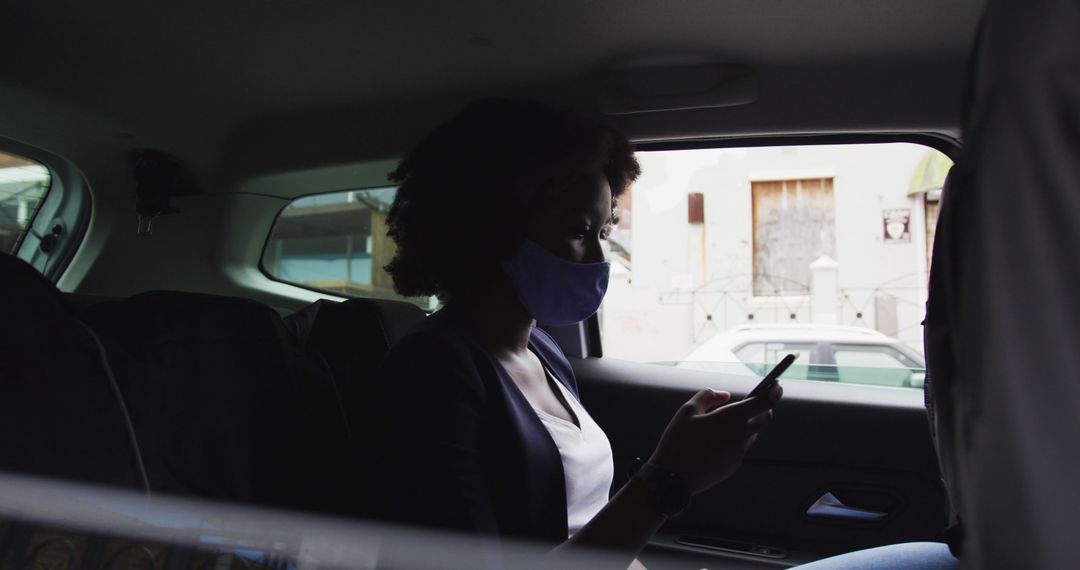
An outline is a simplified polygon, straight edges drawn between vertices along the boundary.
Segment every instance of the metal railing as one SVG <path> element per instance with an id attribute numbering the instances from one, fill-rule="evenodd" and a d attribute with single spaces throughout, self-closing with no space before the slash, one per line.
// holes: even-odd
<path id="1" fill-rule="evenodd" d="M 736 326 L 753 323 L 780 324 L 808 324 L 814 322 L 810 285 L 781 276 L 762 274 L 745 273 L 718 277 L 694 289 L 665 291 L 659 295 L 660 304 L 681 304 L 691 307 L 691 339 L 696 344 Z M 836 301 L 839 325 L 864 327 L 879 330 L 876 306 L 881 304 L 883 299 L 920 312 L 925 301 L 926 273 L 912 273 L 890 279 L 870 287 L 840 287 Z M 921 318 L 902 323 L 894 330 L 886 333 L 911 343 L 910 337 L 921 337 Z M 768 286 L 763 295 L 762 284 Z"/>

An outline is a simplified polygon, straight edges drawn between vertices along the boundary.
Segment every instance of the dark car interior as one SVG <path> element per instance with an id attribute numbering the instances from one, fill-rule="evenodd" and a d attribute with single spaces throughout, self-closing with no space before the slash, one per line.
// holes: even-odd
<path id="1" fill-rule="evenodd" d="M 965 91 L 984 3 L 868 0 L 630 2 L 228 2 L 149 3 L 124 1 L 110 3 L 28 2 L 6 5 L 0 48 L 7 56 L 0 77 L 0 150 L 45 164 L 66 199 L 48 219 L 38 216 L 13 250 L 0 255 L 1 374 L 2 471 L 109 485 L 155 496 L 179 496 L 363 519 L 368 514 L 353 483 L 368 466 L 351 451 L 381 434 L 363 422 L 365 385 L 392 344 L 427 314 L 413 302 L 312 290 L 274 279 L 261 266 L 264 246 L 279 214 L 294 198 L 341 190 L 383 187 L 394 163 L 422 134 L 469 100 L 485 96 L 529 97 L 572 107 L 624 130 L 641 150 L 915 141 L 958 159 L 964 149 Z M 640 558 L 649 568 L 783 568 L 853 550 L 912 541 L 943 541 L 951 510 L 922 391 L 822 383 L 789 385 L 771 423 L 734 476 L 697 498 L 689 511 L 668 521 Z M 632 459 L 649 455 L 673 411 L 702 385 L 746 395 L 755 379 L 606 358 L 596 316 L 581 324 L 551 330 L 574 365 L 584 404 L 613 442 L 617 487 L 626 481 Z M 32 564 L 42 529 L 6 521 L 0 534 L 0 566 Z M 104 567 L 105 553 L 83 548 L 58 568 Z"/>

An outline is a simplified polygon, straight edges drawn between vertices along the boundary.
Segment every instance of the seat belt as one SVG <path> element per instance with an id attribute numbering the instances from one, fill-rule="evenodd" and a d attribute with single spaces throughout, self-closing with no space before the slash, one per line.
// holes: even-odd
<path id="1" fill-rule="evenodd" d="M 101 340 L 94 330 L 80 318 L 73 319 L 82 327 L 91 338 L 97 349 L 100 363 L 110 384 L 111 389 L 115 396 L 120 409 L 134 454 L 135 459 L 147 498 L 151 498 L 151 487 L 146 467 L 143 458 L 135 429 L 122 392 L 109 362 L 107 352 Z"/>

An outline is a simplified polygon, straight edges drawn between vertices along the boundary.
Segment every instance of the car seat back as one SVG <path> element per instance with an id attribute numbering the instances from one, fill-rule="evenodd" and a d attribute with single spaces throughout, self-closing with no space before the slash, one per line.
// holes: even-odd
<path id="1" fill-rule="evenodd" d="M 1063 568 L 1080 566 L 1080 547 L 1073 536 L 1073 521 L 1080 508 L 1080 495 L 1073 489 L 1080 478 L 1080 460 L 1073 438 L 1080 430 L 1080 388 L 1074 352 L 1080 341 L 1080 267 L 1076 262 L 1076 246 L 1080 241 L 1080 38 L 1080 6 L 1069 0 L 1034 2 L 996 0 L 989 3 L 976 56 L 965 135 L 965 155 L 954 168 L 950 187 L 945 193 L 936 240 L 926 335 L 937 439 L 953 502 L 964 524 L 964 565 L 975 568 Z"/>
<path id="2" fill-rule="evenodd" d="M 307 358 L 276 311 L 254 300 L 161 290 L 85 308 L 87 319 L 106 338 L 121 387 L 131 405 L 132 418 L 143 446 L 150 478 L 160 490 L 180 494 L 278 507 L 348 514 L 356 505 L 350 504 L 347 483 L 352 468 L 345 426 L 328 369 Z"/>
<path id="3" fill-rule="evenodd" d="M 0 348 L 3 352 L 0 363 L 0 469 L 42 476 L 79 480 L 87 482 L 148 489 L 138 450 L 138 442 L 130 425 L 124 400 L 120 394 L 100 341 L 51 283 L 25 262 L 10 255 L 0 254 Z"/>
<path id="4" fill-rule="evenodd" d="M 299 341 L 314 357 L 323 360 L 332 372 L 347 417 L 355 436 L 361 436 L 358 429 L 364 421 L 362 409 L 367 384 L 391 346 L 415 325 L 424 319 L 425 313 L 415 305 L 397 301 L 358 298 L 340 302 L 320 300 L 287 317 L 286 321 L 292 326 Z"/>

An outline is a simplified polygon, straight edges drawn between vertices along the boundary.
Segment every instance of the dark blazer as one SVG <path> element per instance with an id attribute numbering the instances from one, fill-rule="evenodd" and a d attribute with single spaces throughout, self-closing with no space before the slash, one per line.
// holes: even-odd
<path id="1" fill-rule="evenodd" d="M 567 517 L 564 475 L 558 449 L 526 398 L 499 363 L 469 333 L 452 306 L 428 318 L 392 348 L 383 363 L 370 404 L 372 451 L 366 461 L 372 500 L 380 517 L 397 522 L 558 543 L 567 538 Z M 552 374 L 577 397 L 577 385 L 570 365 L 552 338 L 544 331 L 534 328 L 528 345 Z"/>

